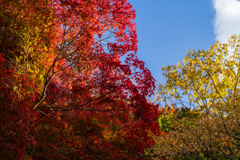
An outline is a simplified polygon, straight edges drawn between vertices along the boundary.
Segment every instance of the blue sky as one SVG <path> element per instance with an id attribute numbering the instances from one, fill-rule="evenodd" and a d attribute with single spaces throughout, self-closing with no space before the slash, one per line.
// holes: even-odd
<path id="1" fill-rule="evenodd" d="M 240 1 L 236 0 L 162 0 L 128 0 L 136 11 L 137 16 L 135 21 L 137 26 L 138 44 L 138 57 L 145 62 L 146 65 L 150 70 L 152 74 L 157 81 L 163 80 L 161 72 L 161 67 L 164 66 L 177 64 L 178 61 L 182 61 L 184 57 L 187 53 L 188 49 L 201 49 L 208 50 L 210 46 L 214 44 L 216 40 L 223 42 L 227 42 L 227 38 L 233 34 L 240 34 Z"/>

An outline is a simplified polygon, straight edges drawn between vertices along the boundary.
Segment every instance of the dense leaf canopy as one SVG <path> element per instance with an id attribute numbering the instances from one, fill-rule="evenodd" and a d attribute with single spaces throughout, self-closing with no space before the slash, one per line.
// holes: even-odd
<path id="1" fill-rule="evenodd" d="M 170 109 L 169 105 L 162 110 L 164 114 L 159 117 L 160 127 L 165 133 L 162 137 L 155 136 L 156 145 L 152 148 L 146 151 L 146 155 L 153 157 L 172 159 L 239 159 L 240 155 L 239 148 L 240 122 L 239 124 L 240 114 L 239 99 L 240 55 L 239 49 L 240 45 L 240 36 L 233 35 L 229 40 L 229 44 L 222 44 L 218 42 L 211 47 L 209 51 L 205 51 L 189 52 L 181 63 L 177 65 L 162 68 L 167 81 L 165 84 L 160 84 L 158 92 L 158 98 L 173 105 Z"/>
<path id="2" fill-rule="evenodd" d="M 54 159 L 78 159 L 82 158 L 91 159 L 137 159 L 143 152 L 145 148 L 152 146 L 154 142 L 148 132 L 158 134 L 158 106 L 148 102 L 147 98 L 152 95 L 155 87 L 154 80 L 149 71 L 137 57 L 137 42 L 136 27 L 134 22 L 135 12 L 126 0 L 4 0 L 0 0 L 0 113 L 0 156 L 6 159 Z"/>

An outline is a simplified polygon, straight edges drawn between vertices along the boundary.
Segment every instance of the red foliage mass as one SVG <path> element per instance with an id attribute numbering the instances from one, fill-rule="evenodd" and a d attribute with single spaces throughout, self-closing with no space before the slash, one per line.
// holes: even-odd
<path id="1" fill-rule="evenodd" d="M 27 156 L 36 159 L 78 159 L 82 158 L 91 159 L 138 159 L 146 148 L 152 146 L 154 143 L 149 133 L 159 134 L 157 119 L 159 114 L 157 105 L 148 102 L 146 98 L 152 95 L 155 88 L 155 81 L 150 72 L 136 56 L 137 48 L 137 40 L 136 27 L 134 22 L 135 12 L 126 0 L 31 0 L 19 1 L 11 0 L 3 6 L 4 0 L 0 0 L 0 6 L 4 13 L 0 20 L 2 25 L 0 30 L 1 38 L 0 70 L 0 108 L 1 112 L 0 123 L 0 155 L 9 159 L 23 159 Z M 38 59 L 47 69 L 44 75 L 44 84 L 33 83 L 29 80 L 32 75 L 41 73 L 19 72 L 17 65 L 11 61 L 18 57 L 23 56 L 22 65 L 29 63 L 35 64 L 34 53 L 51 55 L 52 59 Z M 32 55 L 26 55 L 27 51 L 21 50 L 18 41 L 22 41 L 20 34 L 24 31 L 21 27 L 33 28 L 41 35 L 34 47 Z M 11 23 L 16 25 L 14 34 L 11 29 Z M 10 30 L 3 30 L 3 25 Z M 38 14 L 43 17 L 37 19 Z M 19 14 L 14 15 L 17 9 Z M 39 23 L 45 25 L 35 26 Z M 43 92 L 38 92 L 39 88 Z M 8 21 L 12 18 L 13 22 Z M 47 48 L 46 52 L 43 46 Z"/>

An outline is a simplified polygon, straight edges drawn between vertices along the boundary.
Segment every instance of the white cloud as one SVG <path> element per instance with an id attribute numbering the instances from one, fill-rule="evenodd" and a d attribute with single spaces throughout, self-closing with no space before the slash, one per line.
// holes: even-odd
<path id="1" fill-rule="evenodd" d="M 238 0 L 213 0 L 213 6 L 216 12 L 215 16 L 214 25 L 214 32 L 216 36 L 216 40 L 222 43 L 226 43 L 229 37 L 234 34 L 240 34 L 240 1 Z"/>

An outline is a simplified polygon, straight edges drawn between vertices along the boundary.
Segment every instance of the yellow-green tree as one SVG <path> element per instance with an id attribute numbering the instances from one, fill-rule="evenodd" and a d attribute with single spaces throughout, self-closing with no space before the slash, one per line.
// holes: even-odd
<path id="1" fill-rule="evenodd" d="M 186 112 L 183 110 L 178 110 L 177 114 L 168 116 L 169 117 L 168 122 L 171 122 L 171 129 L 165 136 L 159 137 L 155 137 L 156 145 L 151 150 L 147 151 L 147 154 L 151 154 L 158 158 L 181 159 L 237 159 L 240 155 L 239 149 L 240 127 L 239 86 L 240 70 L 240 55 L 239 51 L 240 47 L 240 36 L 233 35 L 229 40 L 229 44 L 222 44 L 217 42 L 207 51 L 201 50 L 189 52 L 186 56 L 183 61 L 175 65 L 162 68 L 164 76 L 166 77 L 166 84 L 159 84 L 159 89 L 157 95 L 157 101 L 164 101 L 170 103 L 186 108 L 192 108 Z M 179 115 L 185 112 L 186 117 L 180 118 Z M 161 123 L 164 117 L 160 116 Z M 196 116 L 189 116 L 191 115 L 198 115 Z M 168 111 L 167 113 L 173 113 Z"/>
<path id="2" fill-rule="evenodd" d="M 175 65 L 164 67 L 162 68 L 163 74 L 166 78 L 166 84 L 160 84 L 157 94 L 157 100 L 167 102 L 168 100 L 173 103 L 177 103 L 183 106 L 188 107 L 197 107 L 203 109 L 218 110 L 214 104 L 218 102 L 222 103 L 227 104 L 227 97 L 230 93 L 235 99 L 239 90 L 240 55 L 239 51 L 240 47 L 240 41 L 239 36 L 234 35 L 229 40 L 229 44 L 222 44 L 218 42 L 211 47 L 208 51 L 203 50 L 193 51 L 189 51 L 184 60 Z"/>

